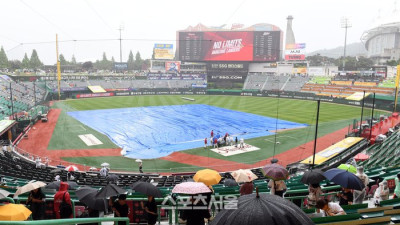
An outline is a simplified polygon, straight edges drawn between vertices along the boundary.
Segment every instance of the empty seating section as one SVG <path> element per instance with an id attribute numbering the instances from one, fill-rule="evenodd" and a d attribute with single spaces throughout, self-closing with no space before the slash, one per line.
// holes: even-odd
<path id="1" fill-rule="evenodd" d="M 383 88 L 368 86 L 351 86 L 335 84 L 316 84 L 306 83 L 301 89 L 302 92 L 314 93 L 318 95 L 331 95 L 337 97 L 346 97 L 351 95 L 355 93 L 356 92 L 363 92 L 364 90 L 367 92 L 374 92 L 378 94 L 389 95 L 393 95 L 394 93 L 394 89 L 388 88 Z"/>
<path id="2" fill-rule="evenodd" d="M 31 82 L 15 82 L 11 80 L 6 80 L 0 79 L 0 120 L 6 117 L 9 117 L 12 113 L 12 112 L 16 113 L 24 111 L 28 111 L 35 106 L 35 102 L 38 104 L 43 101 L 45 96 L 46 92 L 39 84 L 40 83 L 34 84 Z M 11 96 L 12 94 L 13 101 L 11 101 Z M 10 87 L 11 82 L 11 88 L 12 92 L 11 94 Z"/>
<path id="3" fill-rule="evenodd" d="M 309 77 L 297 76 L 281 76 L 269 75 L 257 73 L 249 73 L 245 83 L 243 89 L 249 90 L 253 89 L 254 90 L 262 90 L 260 91 L 267 90 L 265 91 L 271 90 L 294 91 L 300 91 L 302 86 L 309 81 Z"/>
<path id="4" fill-rule="evenodd" d="M 71 91 L 77 88 L 83 88 L 83 90 L 87 90 L 87 86 L 100 86 L 107 90 L 108 89 L 112 90 L 125 89 L 145 89 L 166 88 L 170 89 L 177 88 L 191 88 L 193 84 L 199 85 L 200 84 L 204 84 L 207 82 L 204 80 L 146 80 L 124 79 L 108 79 L 104 80 L 70 80 L 72 81 L 65 80 L 61 81 L 60 88 L 66 91 L 70 90 Z M 53 90 L 57 89 L 57 81 L 52 81 L 47 83 L 48 87 Z"/>
<path id="5" fill-rule="evenodd" d="M 400 132 L 396 132 L 387 138 L 384 142 L 380 144 L 378 143 L 369 147 L 365 152 L 371 157 L 367 160 L 360 163 L 367 168 L 384 167 L 399 165 L 400 161 Z"/>

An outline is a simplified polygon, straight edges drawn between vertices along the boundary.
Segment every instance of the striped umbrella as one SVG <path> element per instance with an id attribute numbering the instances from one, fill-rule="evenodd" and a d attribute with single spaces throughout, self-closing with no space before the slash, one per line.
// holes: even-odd
<path id="1" fill-rule="evenodd" d="M 79 169 L 74 165 L 70 165 L 66 167 L 65 170 L 70 172 L 74 171 L 78 171 Z"/>

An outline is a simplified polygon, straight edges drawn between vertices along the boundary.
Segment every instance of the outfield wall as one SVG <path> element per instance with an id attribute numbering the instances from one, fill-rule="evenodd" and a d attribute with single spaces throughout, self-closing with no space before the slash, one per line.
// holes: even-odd
<path id="1" fill-rule="evenodd" d="M 329 102 L 337 104 L 351 105 L 356 106 L 361 106 L 362 101 L 347 100 L 342 98 L 337 98 L 328 96 L 324 96 L 316 95 L 312 93 L 298 92 L 289 92 L 269 91 L 265 91 L 261 92 L 258 90 L 240 90 L 218 89 L 212 89 L 204 90 L 206 89 L 196 90 L 197 89 L 175 90 L 171 91 L 170 89 L 156 89 L 151 90 L 123 91 L 108 92 L 106 93 L 96 94 L 85 92 L 80 92 L 70 93 L 68 96 L 62 95 L 62 100 L 69 98 L 75 99 L 84 98 L 104 97 L 121 96 L 155 95 L 229 95 L 242 96 L 265 97 L 274 97 L 294 99 L 303 100 L 311 100 L 313 101 L 320 100 L 324 102 Z M 381 110 L 389 111 L 393 111 L 394 106 L 394 102 L 389 98 L 376 98 L 375 103 L 375 108 Z M 372 94 L 366 98 L 364 103 L 365 107 L 372 108 Z M 395 111 L 399 111 L 400 106 L 399 108 Z"/>

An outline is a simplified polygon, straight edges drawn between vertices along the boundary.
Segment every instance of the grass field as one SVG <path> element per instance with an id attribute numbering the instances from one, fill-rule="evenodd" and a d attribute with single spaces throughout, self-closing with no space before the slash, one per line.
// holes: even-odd
<path id="1" fill-rule="evenodd" d="M 136 107 L 187 104 L 204 104 L 276 118 L 278 109 L 279 119 L 309 124 L 309 127 L 281 132 L 276 136 L 280 144 L 275 146 L 275 153 L 277 154 L 313 140 L 315 127 L 316 109 L 317 105 L 315 101 L 252 97 L 230 96 L 184 96 L 196 99 L 194 102 L 182 100 L 180 96 L 159 95 L 157 96 L 135 96 L 70 100 L 55 103 L 54 107 L 63 109 L 56 126 L 55 130 L 48 148 L 53 149 L 78 149 L 89 148 L 76 136 L 84 132 L 91 133 L 105 144 L 91 148 L 113 148 L 117 147 L 104 135 L 86 126 L 67 115 L 64 111 L 102 109 Z M 360 107 L 333 104 L 329 103 L 321 103 L 319 132 L 320 137 L 350 125 L 353 119 L 358 119 L 361 111 Z M 225 157 L 210 151 L 206 151 L 202 148 L 186 150 L 182 152 L 189 154 L 204 156 L 236 162 L 251 164 L 272 156 L 274 147 L 273 135 L 246 140 L 246 143 L 257 146 L 261 150 L 233 156 Z M 121 157 L 79 157 L 73 158 L 69 157 L 63 159 L 73 162 L 97 167 L 101 162 L 109 162 L 113 169 L 128 170 L 136 170 L 134 160 Z M 145 171 L 167 172 L 180 167 L 180 171 L 192 171 L 199 168 L 186 164 L 171 162 L 161 159 L 145 160 Z M 364 115 L 369 115 L 369 110 L 364 110 Z M 384 112 L 376 112 L 382 114 Z"/>

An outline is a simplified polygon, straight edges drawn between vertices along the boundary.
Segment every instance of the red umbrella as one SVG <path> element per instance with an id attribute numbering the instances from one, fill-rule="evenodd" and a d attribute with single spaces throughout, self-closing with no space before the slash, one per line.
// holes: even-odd
<path id="1" fill-rule="evenodd" d="M 76 166 L 72 165 L 70 165 L 66 167 L 65 170 L 70 172 L 74 171 L 78 171 L 79 170 Z"/>
<path id="2" fill-rule="evenodd" d="M 357 161 L 364 161 L 369 159 L 369 156 L 365 154 L 361 153 L 358 154 L 353 158 Z"/>

